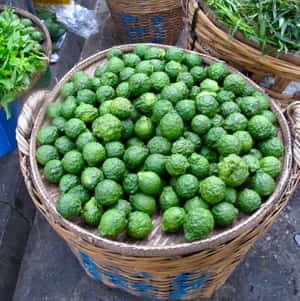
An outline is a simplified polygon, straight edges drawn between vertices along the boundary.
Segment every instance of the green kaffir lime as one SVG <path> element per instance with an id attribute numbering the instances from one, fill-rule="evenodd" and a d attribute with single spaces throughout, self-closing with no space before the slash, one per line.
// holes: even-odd
<path id="1" fill-rule="evenodd" d="M 202 141 L 200 137 L 200 136 L 195 133 L 189 131 L 185 131 L 183 135 L 187 140 L 191 141 L 194 145 L 194 149 L 195 151 L 199 151 L 201 146 Z"/>
<path id="2" fill-rule="evenodd" d="M 248 171 L 251 173 L 255 173 L 259 168 L 260 170 L 260 162 L 255 156 L 248 154 L 246 156 L 245 154 L 242 158 L 245 162 L 248 168 Z"/>
<path id="3" fill-rule="evenodd" d="M 153 122 L 158 123 L 159 123 L 163 116 L 167 113 L 174 109 L 172 104 L 170 101 L 166 100 L 157 100 L 159 101 L 155 102 L 152 108 L 152 118 Z"/>
<path id="4" fill-rule="evenodd" d="M 164 174 L 165 170 L 165 165 L 167 158 L 167 157 L 161 154 L 154 154 L 156 153 L 149 155 L 145 161 L 144 165 L 144 169 L 147 171 L 151 171 L 156 173 L 156 174 L 160 175 Z"/>
<path id="5" fill-rule="evenodd" d="M 111 58 L 116 57 L 122 58 L 122 54 L 123 55 L 121 50 L 117 48 L 113 48 L 109 50 L 107 54 L 107 58 L 110 60 Z"/>
<path id="6" fill-rule="evenodd" d="M 237 199 L 237 192 L 234 188 L 230 187 L 226 187 L 226 191 L 225 195 L 224 202 L 229 202 L 227 203 L 235 204 L 235 203 Z"/>
<path id="7" fill-rule="evenodd" d="M 99 103 L 102 103 L 108 100 L 110 100 L 114 99 L 115 95 L 115 91 L 113 87 L 105 85 L 103 85 L 97 89 L 96 96 Z"/>
<path id="8" fill-rule="evenodd" d="M 137 99 L 137 100 L 135 103 L 135 108 L 141 112 L 147 114 L 151 114 L 154 106 L 157 101 L 157 98 L 155 94 L 153 93 L 148 92 L 143 94 Z"/>
<path id="9" fill-rule="evenodd" d="M 172 176 L 177 176 L 181 175 L 185 173 L 189 166 L 189 163 L 185 156 L 184 156 L 180 154 L 173 154 L 167 159 L 165 167 L 168 173 Z"/>
<path id="10" fill-rule="evenodd" d="M 119 78 L 121 82 L 128 81 L 129 78 L 135 73 L 135 69 L 130 67 L 126 67 L 120 72 L 119 77 Z"/>
<path id="11" fill-rule="evenodd" d="M 244 130 L 247 128 L 248 122 L 247 118 L 242 114 L 237 112 L 236 112 L 227 116 L 227 117 L 224 122 L 224 128 L 230 132 L 232 132 L 232 133 L 240 130 Z"/>
<path id="12" fill-rule="evenodd" d="M 157 194 L 159 190 L 161 185 L 161 181 L 159 176 L 155 173 L 150 171 L 146 171 L 144 172 L 139 172 L 138 175 L 138 182 L 139 188 L 143 193 L 151 195 L 153 194 Z"/>
<path id="13" fill-rule="evenodd" d="M 106 156 L 106 152 L 104 147 L 100 143 L 96 142 L 88 142 L 83 148 L 83 157 L 89 166 L 95 166 L 104 161 Z"/>
<path id="14" fill-rule="evenodd" d="M 96 142 L 97 140 L 95 136 L 89 131 L 85 131 L 77 137 L 76 142 L 76 147 L 77 147 L 79 151 L 83 151 L 84 146 L 88 143 L 91 142 Z"/>
<path id="15" fill-rule="evenodd" d="M 192 75 L 188 72 L 183 72 L 179 73 L 176 79 L 177 82 L 184 82 L 189 89 L 194 85 L 194 80 Z"/>
<path id="16" fill-rule="evenodd" d="M 137 211 L 130 213 L 128 221 L 128 235 L 132 237 L 137 239 L 141 239 L 145 237 L 151 232 L 152 228 L 152 221 L 149 215 L 143 212 Z"/>
<path id="17" fill-rule="evenodd" d="M 133 135 L 134 131 L 134 124 L 132 120 L 130 119 L 124 119 L 126 120 L 121 120 L 121 127 L 122 125 L 121 134 L 121 140 L 126 140 L 130 139 Z"/>
<path id="18" fill-rule="evenodd" d="M 203 156 L 200 155 L 196 153 L 194 153 L 189 157 L 188 162 L 189 160 L 189 172 L 195 176 L 199 179 L 205 178 L 208 175 L 209 171 L 209 163 L 207 159 Z"/>
<path id="19" fill-rule="evenodd" d="M 117 158 L 121 158 L 123 155 L 125 150 L 124 146 L 121 142 L 117 141 L 112 141 L 114 142 L 110 142 L 105 145 L 106 154 L 107 158 L 113 158 L 113 157 Z"/>
<path id="20" fill-rule="evenodd" d="M 202 199 L 198 196 L 196 196 L 190 199 L 185 202 L 184 208 L 187 213 L 194 210 L 194 209 L 199 208 L 209 209 L 209 205 Z"/>
<path id="21" fill-rule="evenodd" d="M 217 203 L 218 203 L 224 199 L 226 191 L 226 187 L 224 182 L 219 178 L 215 176 L 210 176 L 200 182 L 200 189 L 199 191 L 203 199 L 208 203 L 213 205 Z"/>
<path id="22" fill-rule="evenodd" d="M 171 79 L 173 79 L 177 77 L 180 72 L 182 72 L 182 69 L 181 64 L 175 61 L 169 61 L 165 66 L 165 71 Z"/>
<path id="23" fill-rule="evenodd" d="M 52 183 L 59 183 L 60 180 L 64 174 L 64 169 L 61 161 L 59 160 L 54 159 L 47 162 L 44 167 L 44 175 L 47 180 Z"/>
<path id="24" fill-rule="evenodd" d="M 57 160 L 59 159 L 59 155 L 57 150 L 56 147 L 55 147 L 51 145 L 42 145 L 37 149 L 36 156 L 38 163 L 44 166 L 48 161 L 53 160 Z"/>
<path id="25" fill-rule="evenodd" d="M 138 63 L 135 69 L 136 71 L 136 73 L 144 73 L 148 75 L 149 76 L 153 73 L 154 69 L 153 66 L 150 61 L 142 61 Z"/>
<path id="26" fill-rule="evenodd" d="M 178 206 L 180 201 L 176 193 L 172 187 L 170 186 L 165 186 L 163 189 L 159 199 L 159 203 L 160 207 L 162 210 L 166 210 L 169 208 L 176 206 Z"/>
<path id="27" fill-rule="evenodd" d="M 151 47 L 146 44 L 140 43 L 141 44 L 137 44 L 134 48 L 133 52 L 141 58 L 144 58 L 144 56 L 146 52 L 146 51 Z"/>
<path id="28" fill-rule="evenodd" d="M 237 208 L 236 208 L 230 203 L 226 202 L 222 202 L 213 206 L 212 210 L 211 211 L 213 215 L 215 221 L 217 225 L 226 226 L 231 224 L 239 213 Z"/>
<path id="29" fill-rule="evenodd" d="M 126 149 L 124 154 L 123 159 L 126 165 L 129 169 L 134 170 L 138 169 L 144 162 L 149 152 L 147 148 L 140 146 L 134 145 L 136 146 L 130 146 L 130 147 Z"/>
<path id="30" fill-rule="evenodd" d="M 260 143 L 259 145 L 259 149 L 264 156 L 273 156 L 278 158 L 282 155 L 284 151 L 284 147 L 283 144 L 279 138 L 275 137 L 274 137 Z"/>
<path id="31" fill-rule="evenodd" d="M 249 121 L 248 126 L 248 130 L 252 137 L 257 140 L 264 140 L 270 138 L 272 135 L 272 124 L 269 120 L 269 119 L 264 116 L 260 115 L 254 115 Z"/>
<path id="32" fill-rule="evenodd" d="M 40 145 L 50 144 L 54 144 L 55 140 L 58 138 L 59 134 L 58 130 L 56 127 L 52 126 L 47 126 L 40 129 L 37 135 L 37 140 Z"/>
<path id="33" fill-rule="evenodd" d="M 185 122 L 192 119 L 196 113 L 196 108 L 195 101 L 188 99 L 187 99 L 179 101 L 176 105 L 175 108 L 177 112 Z"/>
<path id="34" fill-rule="evenodd" d="M 202 62 L 201 56 L 199 54 L 193 53 L 187 53 L 189 54 L 185 54 L 185 58 L 184 61 L 188 68 L 191 68 L 195 66 L 201 66 Z"/>
<path id="35" fill-rule="evenodd" d="M 260 207 L 261 203 L 261 198 L 259 194 L 255 191 L 250 189 L 245 188 L 240 194 L 238 200 L 238 204 L 240 209 L 245 213 L 251 213 L 255 211 Z"/>
<path id="36" fill-rule="evenodd" d="M 192 76 L 194 80 L 194 82 L 198 84 L 202 82 L 207 76 L 207 72 L 203 67 L 197 66 L 195 66 L 190 69 L 190 73 Z M 200 90 L 199 91 L 200 93 Z"/>
<path id="37" fill-rule="evenodd" d="M 227 90 L 231 91 L 236 95 L 240 95 L 243 93 L 246 83 L 246 82 L 243 77 L 239 74 L 230 74 L 225 77 L 223 84 L 225 90 Z"/>
<path id="38" fill-rule="evenodd" d="M 185 199 L 188 199 L 194 197 L 198 192 L 199 188 L 199 184 L 198 180 L 194 175 L 188 174 L 183 174 L 185 175 L 181 175 L 176 181 L 175 188 L 176 192 L 179 196 Z"/>
<path id="39" fill-rule="evenodd" d="M 84 206 L 82 212 L 82 216 L 84 220 L 85 223 L 92 226 L 98 226 L 100 222 L 101 217 L 104 211 L 101 205 L 97 203 L 97 202 L 93 196 Z"/>
<path id="40" fill-rule="evenodd" d="M 62 194 L 58 199 L 56 203 L 56 209 L 60 215 L 64 217 L 64 218 L 71 219 L 76 217 L 80 215 L 81 207 L 81 203 L 78 197 L 68 193 L 64 194 Z"/>
<path id="41" fill-rule="evenodd" d="M 56 118 L 52 119 L 52 126 L 55 126 L 58 130 L 60 134 L 64 133 L 64 128 L 66 121 L 66 119 L 60 116 L 58 117 L 54 117 Z"/>
<path id="42" fill-rule="evenodd" d="M 117 74 L 118 74 L 123 70 L 125 66 L 123 61 L 119 58 L 117 57 L 113 57 L 108 61 L 106 69 L 108 71 L 106 72 L 111 72 Z"/>
<path id="43" fill-rule="evenodd" d="M 59 187 L 61 192 L 64 193 L 68 192 L 70 189 L 80 184 L 80 182 L 79 177 L 73 174 L 66 174 L 60 179 L 59 183 Z"/>
<path id="44" fill-rule="evenodd" d="M 183 156 L 188 156 L 192 154 L 195 150 L 194 144 L 189 140 L 182 137 L 181 137 L 173 143 L 171 151 L 174 155 L 174 153 L 179 153 L 185 155 Z"/>
<path id="45" fill-rule="evenodd" d="M 150 77 L 151 82 L 152 86 L 152 89 L 157 93 L 161 92 L 164 87 L 169 85 L 170 83 L 170 79 L 167 73 L 165 72 L 159 71 L 155 71 Z"/>
<path id="46" fill-rule="evenodd" d="M 183 208 L 177 207 L 171 207 L 164 212 L 162 222 L 162 231 L 167 232 L 178 232 L 181 228 L 184 222 L 185 216 L 185 211 Z"/>
<path id="47" fill-rule="evenodd" d="M 239 154 L 241 150 L 241 145 L 240 141 L 236 136 L 232 135 L 224 134 L 226 135 L 222 135 L 217 142 L 217 149 L 220 155 L 225 156 L 227 156 L 231 154 Z"/>
<path id="48" fill-rule="evenodd" d="M 131 204 L 127 201 L 123 199 L 119 199 L 117 203 L 115 204 L 113 208 L 117 209 L 121 212 L 127 217 L 128 217 L 132 210 L 132 208 Z"/>
<path id="49" fill-rule="evenodd" d="M 217 81 L 212 80 L 212 79 L 207 78 L 205 79 L 200 83 L 200 87 L 201 91 L 204 91 L 217 92 L 220 88 Z"/>
<path id="50" fill-rule="evenodd" d="M 151 87 L 151 83 L 150 79 L 146 74 L 142 73 L 135 73 L 130 77 L 128 81 L 129 85 L 129 90 L 133 96 L 138 96 L 149 91 Z"/>
<path id="51" fill-rule="evenodd" d="M 213 149 L 215 149 L 217 148 L 217 144 L 221 137 L 227 134 L 227 132 L 221 127 L 213 127 L 208 130 L 204 137 L 205 144 L 209 147 Z"/>
<path id="52" fill-rule="evenodd" d="M 208 131 L 211 126 L 211 122 L 209 118 L 205 115 L 203 115 L 199 114 L 194 116 L 191 122 L 191 127 L 194 132 L 200 135 L 204 134 Z"/>
<path id="53" fill-rule="evenodd" d="M 55 146 L 59 153 L 64 155 L 65 154 L 70 151 L 74 149 L 75 149 L 75 145 L 73 141 L 69 138 L 66 136 L 60 136 L 55 142 Z"/>
<path id="54" fill-rule="evenodd" d="M 102 166 L 102 169 L 104 174 L 106 178 L 111 179 L 116 181 L 120 181 L 123 178 L 125 171 L 126 168 L 124 162 L 118 158 L 109 158 L 105 160 Z"/>
<path id="55" fill-rule="evenodd" d="M 95 198 L 101 205 L 110 206 L 115 204 L 118 200 L 122 198 L 123 194 L 123 191 L 122 186 L 115 181 L 110 179 L 106 179 L 98 183 L 95 189 Z"/>
<path id="56" fill-rule="evenodd" d="M 156 207 L 156 203 L 154 198 L 152 196 L 141 193 L 137 193 L 135 194 L 130 196 L 129 198 L 132 206 L 134 210 L 144 212 L 151 216 L 154 211 Z"/>
<path id="57" fill-rule="evenodd" d="M 93 134 L 99 138 L 101 138 L 106 142 L 119 140 L 121 137 L 121 133 L 122 127 L 121 122 L 118 118 L 111 114 L 105 114 L 105 115 L 98 117 L 92 124 L 92 128 Z"/>
<path id="58" fill-rule="evenodd" d="M 189 242 L 190 242 L 201 239 L 205 239 L 212 231 L 214 227 L 214 220 L 213 216 L 209 210 L 202 208 L 195 208 L 195 210 L 188 212 L 185 218 L 184 225 L 183 223 L 184 235 L 185 239 Z"/>
<path id="59" fill-rule="evenodd" d="M 246 131 L 238 131 L 234 133 L 233 136 L 237 137 L 240 142 L 241 147 L 240 152 L 241 153 L 248 153 L 252 148 L 254 143 L 252 138 L 250 134 Z"/>
<path id="60" fill-rule="evenodd" d="M 69 119 L 75 116 L 74 115 L 74 114 L 77 107 L 78 103 L 77 99 L 73 96 L 70 96 L 62 103 L 61 108 L 61 114 L 64 118 Z"/>
<path id="61" fill-rule="evenodd" d="M 139 63 L 141 60 L 139 56 L 133 53 L 128 53 L 123 56 L 123 61 L 124 59 L 125 66 L 129 67 L 136 68 Z"/>
<path id="62" fill-rule="evenodd" d="M 84 122 L 81 120 L 77 118 L 70 118 L 65 124 L 65 135 L 72 139 L 75 139 L 82 133 L 86 130 L 86 126 Z"/>
<path id="63" fill-rule="evenodd" d="M 81 185 L 77 185 L 73 187 L 67 192 L 70 194 L 72 194 L 78 198 L 83 206 L 90 198 L 90 195 L 87 189 L 85 188 Z"/>
<path id="64" fill-rule="evenodd" d="M 245 182 L 249 175 L 248 167 L 244 160 L 238 156 L 234 154 L 231 154 L 218 163 L 218 172 L 219 176 L 228 186 L 233 187 L 237 187 L 241 185 Z"/>
<path id="65" fill-rule="evenodd" d="M 116 236 L 125 231 L 127 226 L 127 222 L 126 218 L 122 212 L 116 209 L 109 209 L 102 215 L 98 229 L 100 233 L 101 236 L 106 237 L 111 237 Z"/>
<path id="66" fill-rule="evenodd" d="M 63 159 L 62 162 L 63 168 L 69 173 L 73 174 L 77 174 L 81 172 L 84 168 L 84 163 L 85 165 L 84 159 L 81 153 L 75 150 L 71 150 L 71 151 L 65 154 Z"/>
<path id="67" fill-rule="evenodd" d="M 125 119 L 129 117 L 131 115 L 133 107 L 131 102 L 127 99 L 123 97 L 118 97 L 111 101 L 110 108 L 111 113 L 121 119 Z"/>
<path id="68" fill-rule="evenodd" d="M 229 102 L 225 102 L 220 105 L 219 110 L 220 114 L 225 118 L 229 115 L 235 112 L 240 112 L 240 108 L 239 107 L 236 103 L 232 101 L 227 101 Z"/>
<path id="69" fill-rule="evenodd" d="M 81 180 L 82 186 L 88 190 L 94 190 L 97 184 L 104 179 L 103 173 L 99 168 L 93 167 L 87 167 L 89 168 L 85 168 L 83 172 L 81 174 Z"/>
<path id="70" fill-rule="evenodd" d="M 213 63 L 215 64 L 211 64 L 207 69 L 207 73 L 209 78 L 216 81 L 221 81 L 225 78 L 228 73 L 227 66 L 223 63 Z"/>
<path id="71" fill-rule="evenodd" d="M 83 89 L 83 90 L 78 91 L 77 95 L 77 99 L 79 102 L 80 103 L 85 103 L 93 105 L 96 103 L 96 93 L 91 90 L 87 89 Z"/>
<path id="72" fill-rule="evenodd" d="M 94 121 L 98 116 L 98 109 L 93 106 L 89 104 L 83 103 L 82 103 L 76 108 L 75 113 L 75 117 L 81 120 L 86 123 L 90 123 Z"/>
<path id="73" fill-rule="evenodd" d="M 57 117 L 61 116 L 61 112 L 62 104 L 57 102 L 53 102 L 55 103 L 50 103 L 47 108 L 47 115 L 49 119 L 53 119 Z"/>
<path id="74" fill-rule="evenodd" d="M 273 156 L 269 156 L 262 158 L 260 161 L 260 167 L 264 172 L 268 174 L 274 178 L 280 174 L 281 170 L 282 169 L 280 160 Z"/>
<path id="75" fill-rule="evenodd" d="M 117 86 L 116 91 L 116 96 L 119 97 L 129 98 L 131 93 L 129 89 L 129 85 L 128 82 L 122 82 Z"/>
<path id="76" fill-rule="evenodd" d="M 102 78 L 101 77 L 106 71 L 106 66 L 99 66 L 95 69 L 94 73 L 94 77 L 98 78 Z"/>
<path id="77" fill-rule="evenodd" d="M 126 193 L 131 195 L 136 193 L 137 192 L 139 188 L 138 183 L 138 178 L 137 174 L 130 173 L 126 175 L 123 180 L 123 188 Z"/>

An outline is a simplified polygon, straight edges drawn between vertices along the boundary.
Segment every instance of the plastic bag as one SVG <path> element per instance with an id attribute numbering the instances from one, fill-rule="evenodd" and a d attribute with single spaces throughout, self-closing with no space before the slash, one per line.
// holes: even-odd
<path id="1" fill-rule="evenodd" d="M 99 23 L 96 17 L 96 12 L 88 9 L 78 4 L 74 1 L 70 1 L 72 2 L 68 5 L 51 5 L 49 8 L 56 12 L 57 20 L 64 23 L 68 26 L 69 30 L 78 35 L 86 39 L 92 35 L 97 33 L 99 29 Z"/>

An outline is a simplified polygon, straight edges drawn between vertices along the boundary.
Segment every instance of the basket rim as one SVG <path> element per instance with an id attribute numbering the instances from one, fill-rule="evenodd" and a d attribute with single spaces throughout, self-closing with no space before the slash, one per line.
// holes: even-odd
<path id="1" fill-rule="evenodd" d="M 47 105 L 56 99 L 59 94 L 60 88 L 65 82 L 69 81 L 73 73 L 89 66 L 104 59 L 111 47 L 87 58 L 75 66 L 60 80 L 52 91 L 47 96 L 47 100 L 39 111 L 34 123 L 30 138 L 30 166 L 33 182 L 41 199 L 42 204 L 46 207 L 50 215 L 49 217 L 53 222 L 74 233 L 78 242 L 81 240 L 86 241 L 96 246 L 107 249 L 120 254 L 141 257 L 160 257 L 169 254 L 173 256 L 178 255 L 190 254 L 204 249 L 213 247 L 229 241 L 242 234 L 253 227 L 263 219 L 265 215 L 269 213 L 284 190 L 288 181 L 290 173 L 292 169 L 292 144 L 291 135 L 287 121 L 284 116 L 279 107 L 264 91 L 261 87 L 235 69 L 230 66 L 226 63 L 229 73 L 240 73 L 246 81 L 254 86 L 256 91 L 259 91 L 269 99 L 272 110 L 277 116 L 283 136 L 283 143 L 285 147 L 283 161 L 283 168 L 279 180 L 273 193 L 262 205 L 256 212 L 238 224 L 206 239 L 195 241 L 191 243 L 181 243 L 170 246 L 153 246 L 133 245 L 123 242 L 111 240 L 92 233 L 76 224 L 61 217 L 57 212 L 54 203 L 50 200 L 41 178 L 35 157 L 35 152 L 37 144 L 36 136 L 45 116 Z M 210 64 L 216 62 L 221 62 L 221 60 L 193 51 L 183 49 L 185 53 L 198 53 L 206 64 Z M 131 51 L 136 44 L 119 45 L 111 48 L 118 48 L 126 52 Z M 172 46 L 148 43 L 149 46 L 167 49 Z"/>
<path id="2" fill-rule="evenodd" d="M 36 72 L 31 78 L 31 82 L 30 85 L 25 91 L 18 93 L 16 98 L 20 97 L 28 92 L 37 82 L 43 75 L 46 71 L 50 63 L 50 57 L 52 53 L 52 42 L 49 31 L 48 30 L 44 24 L 38 17 L 27 11 L 23 9 L 3 4 L 0 4 L 0 13 L 3 11 L 5 7 L 7 7 L 11 10 L 18 15 L 22 17 L 25 17 L 31 20 L 34 24 L 43 34 L 45 38 L 42 45 L 44 53 L 48 60 L 44 60 L 43 63 L 46 69 L 37 71 Z M 0 107 L 1 109 L 1 104 Z"/>

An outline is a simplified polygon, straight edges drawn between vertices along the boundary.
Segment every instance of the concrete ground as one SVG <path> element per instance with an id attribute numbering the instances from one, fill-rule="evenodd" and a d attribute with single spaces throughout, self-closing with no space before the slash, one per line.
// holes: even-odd
<path id="1" fill-rule="evenodd" d="M 17 151 L 15 151 L 0 160 L 1 171 L 0 177 L 0 300 L 27 301 L 79 301 L 83 300 L 100 301 L 151 300 L 132 296 L 118 290 L 109 288 L 87 276 L 66 244 L 53 230 L 42 216 L 35 211 L 25 188 L 19 168 Z M 300 233 L 300 224 L 298 220 L 300 213 L 300 189 L 299 187 L 285 209 L 267 234 L 260 238 L 251 249 L 223 287 L 207 300 L 214 301 L 293 301 L 300 300 L 300 246 L 296 243 L 295 236 Z M 71 33 L 67 35 L 67 39 L 60 53 L 61 58 L 57 64 L 50 66 L 53 77 L 51 87 L 68 70 L 78 61 L 100 50 L 110 47 L 119 43 L 114 31 L 114 27 L 110 19 L 104 1 L 100 0 L 97 7 L 100 24 L 100 32 L 86 41 Z M 81 1 L 90 8 L 95 1 Z"/>

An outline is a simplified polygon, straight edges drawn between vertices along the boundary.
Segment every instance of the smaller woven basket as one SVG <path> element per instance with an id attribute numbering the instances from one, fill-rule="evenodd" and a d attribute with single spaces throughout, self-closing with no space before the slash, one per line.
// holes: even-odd
<path id="1" fill-rule="evenodd" d="M 31 20 L 33 24 L 34 27 L 43 34 L 44 38 L 42 45 L 44 52 L 45 56 L 49 59 L 43 61 L 44 67 L 45 65 L 45 70 L 40 70 L 35 73 L 31 79 L 30 86 L 27 90 L 18 94 L 17 97 L 19 97 L 28 92 L 37 82 L 45 73 L 48 66 L 49 66 L 51 53 L 52 53 L 52 43 L 49 32 L 41 20 L 34 15 L 22 9 L 17 8 L 8 6 L 6 5 L 0 5 L 0 14 L 4 9 L 6 6 L 21 18 L 27 18 Z"/>
<path id="2" fill-rule="evenodd" d="M 248 71 L 252 79 L 258 83 L 262 81 L 265 75 L 270 75 L 274 76 L 275 81 L 271 89 L 267 89 L 268 94 L 274 98 L 280 100 L 282 106 L 286 106 L 295 100 L 295 98 L 282 93 L 291 81 L 296 81 L 300 82 L 300 55 L 287 54 L 283 54 L 279 57 L 267 55 L 262 55 L 258 45 L 245 39 L 238 30 L 229 43 L 228 33 L 228 29 L 217 21 L 217 16 L 205 5 L 205 1 L 191 0 L 184 0 L 183 4 L 186 17 L 186 48 L 194 50 L 220 58 L 226 61 L 231 65 L 244 72 Z"/>
<path id="3" fill-rule="evenodd" d="M 222 229 L 216 229 L 207 239 L 186 243 L 182 234 L 168 235 L 161 231 L 161 213 L 155 212 L 153 216 L 153 229 L 147 238 L 137 241 L 124 236 L 113 239 L 102 238 L 96 229 L 88 227 L 82 223 L 81 219 L 74 221 L 70 221 L 61 217 L 56 210 L 55 203 L 59 195 L 58 187 L 46 181 L 41 170 L 37 164 L 35 156 L 37 146 L 36 135 L 39 129 L 43 126 L 49 124 L 46 114 L 47 105 L 52 102 L 61 101 L 60 94 L 60 89 L 64 83 L 68 82 L 76 71 L 82 70 L 92 75 L 96 67 L 107 64 L 106 56 L 109 49 L 92 56 L 81 62 L 66 74 L 51 92 L 47 91 L 40 91 L 31 96 L 25 104 L 18 123 L 17 136 L 20 159 L 20 166 L 25 179 L 25 183 L 34 203 L 53 228 L 66 242 L 83 267 L 87 274 L 111 287 L 118 288 L 135 295 L 153 297 L 160 299 L 179 299 L 186 300 L 198 297 L 208 297 L 225 282 L 253 244 L 275 221 L 296 188 L 300 180 L 299 166 L 300 162 L 300 102 L 291 104 L 287 111 L 291 121 L 289 125 L 283 111 L 274 100 L 270 99 L 271 108 L 278 120 L 278 130 L 285 147 L 282 163 L 283 169 L 280 176 L 276 179 L 276 188 L 274 192 L 252 216 L 240 214 L 232 226 Z M 201 54 L 203 62 L 206 66 L 221 61 L 211 57 Z M 136 45 L 125 45 L 117 47 L 125 53 L 131 53 Z M 246 81 L 252 84 L 258 92 L 264 93 L 260 87 L 242 75 Z M 292 151 L 291 127 L 293 131 L 296 142 Z M 239 71 L 227 66 L 230 73 Z M 161 45 L 156 45 L 161 48 L 167 49 L 171 46 Z M 192 51 L 184 50 L 187 54 Z"/>
<path id="4" fill-rule="evenodd" d="M 129 1 L 123 0 L 106 0 L 110 10 L 112 18 L 116 26 L 117 32 L 121 41 L 128 43 L 138 43 L 142 42 L 168 44 L 175 44 L 182 29 L 183 25 L 183 12 L 180 0 L 166 0 L 162 1 L 154 0 L 150 0 L 146 1 L 142 0 L 133 0 Z"/>

